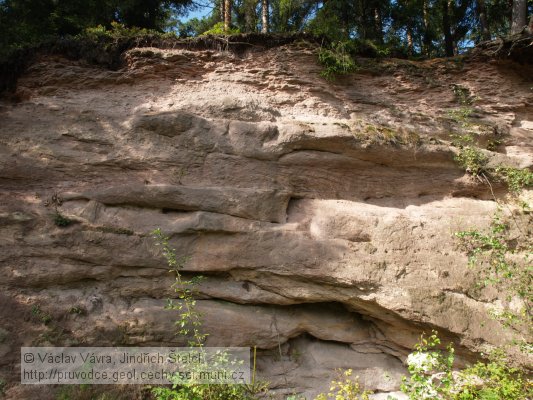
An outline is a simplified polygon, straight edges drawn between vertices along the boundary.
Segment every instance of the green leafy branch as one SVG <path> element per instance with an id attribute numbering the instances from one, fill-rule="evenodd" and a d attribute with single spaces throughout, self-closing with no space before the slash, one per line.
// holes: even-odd
<path id="1" fill-rule="evenodd" d="M 159 228 L 151 232 L 156 241 L 156 245 L 161 247 L 163 255 L 166 260 L 171 272 L 175 274 L 175 281 L 172 286 L 177 294 L 180 301 L 176 303 L 173 299 L 168 299 L 166 307 L 168 309 L 180 311 L 176 324 L 179 328 L 178 333 L 181 335 L 194 337 L 189 342 L 189 347 L 202 347 L 208 335 L 201 332 L 201 314 L 195 310 L 196 304 L 195 295 L 197 291 L 197 286 L 203 277 L 199 276 L 194 277 L 188 280 L 184 280 L 180 272 L 187 260 L 186 256 L 178 259 L 175 249 L 170 246 L 169 241 L 170 238 L 162 233 Z"/>
<path id="2" fill-rule="evenodd" d="M 338 369 L 337 372 L 338 377 L 337 380 L 332 380 L 328 394 L 323 393 L 319 394 L 314 400 L 326 400 L 330 399 L 337 400 L 370 400 L 370 395 L 374 392 L 366 390 L 363 390 L 358 380 L 359 376 L 352 380 L 352 369 L 342 370 Z"/>
<path id="3" fill-rule="evenodd" d="M 177 294 L 179 301 L 168 300 L 166 308 L 179 311 L 179 316 L 176 322 L 178 328 L 178 334 L 191 337 L 188 346 L 196 348 L 205 355 L 204 343 L 208 335 L 202 332 L 201 328 L 202 324 L 201 314 L 196 311 L 196 301 L 197 287 L 202 278 L 198 276 L 187 280 L 183 278 L 181 271 L 187 261 L 186 257 L 177 258 L 176 251 L 170 244 L 170 238 L 162 233 L 159 228 L 151 232 L 156 241 L 156 245 L 161 247 L 163 256 L 166 260 L 171 272 L 175 274 L 175 281 L 172 286 Z M 172 379 L 173 387 L 154 387 L 151 391 L 157 400 L 253 400 L 266 393 L 268 389 L 268 384 L 255 379 L 256 359 L 256 352 L 254 347 L 254 363 L 252 384 L 241 384 L 236 385 L 220 384 L 204 384 L 196 382 L 185 382 L 178 377 Z M 210 365 L 202 363 L 194 367 L 200 372 L 207 367 L 215 368 L 230 369 L 236 365 L 237 361 L 230 359 L 228 352 L 221 352 L 216 354 Z"/>
<path id="4" fill-rule="evenodd" d="M 439 349 L 441 342 L 436 331 L 432 331 L 431 335 L 426 338 L 424 333 L 415 347 L 415 351 L 408 356 L 407 360 L 409 376 L 404 378 L 401 387 L 402 392 L 408 395 L 410 400 L 430 399 L 437 400 L 529 400 L 533 394 L 533 386 L 522 371 L 509 365 L 502 351 L 496 351 L 489 355 L 489 362 L 478 362 L 473 365 L 458 371 L 453 370 L 455 355 L 454 348 L 450 342 L 444 350 Z"/>
<path id="5" fill-rule="evenodd" d="M 464 93 L 461 102 L 464 106 L 459 109 L 448 111 L 448 117 L 461 127 L 462 131 L 458 133 L 451 133 L 452 145 L 459 150 L 453 159 L 467 172 L 474 176 L 479 176 L 484 177 L 487 181 L 491 180 L 505 183 L 512 194 L 516 194 L 524 188 L 533 187 L 533 172 L 528 169 L 520 169 L 504 165 L 500 165 L 493 167 L 488 167 L 489 158 L 476 143 L 475 138 L 480 135 L 487 135 L 488 133 L 486 125 L 471 122 L 471 117 L 474 110 L 469 106 L 472 102 L 465 102 L 464 97 Z M 500 143 L 498 139 L 488 141 L 486 148 L 489 150 L 493 149 L 495 145 Z"/>
<path id="6" fill-rule="evenodd" d="M 533 254 L 533 245 L 527 235 L 521 234 L 517 237 L 511 237 L 510 223 L 502 218 L 501 209 L 494 215 L 489 229 L 484 232 L 474 229 L 457 232 L 455 236 L 459 239 L 462 247 L 467 253 L 469 266 L 477 269 L 481 279 L 480 288 L 490 285 L 494 287 L 501 293 L 505 293 L 508 303 L 515 297 L 521 299 L 523 306 L 521 310 L 517 312 L 510 309 L 492 311 L 492 315 L 505 325 L 514 327 L 522 325 L 531 328 L 533 321 L 530 310 L 533 303 L 533 266 L 530 259 Z M 522 227 L 521 231 L 526 231 L 527 228 Z"/>
<path id="7" fill-rule="evenodd" d="M 436 349 L 441 343 L 436 331 L 432 331 L 432 334 L 427 338 L 423 333 L 419 341 L 415 346 L 415 351 L 408 356 L 407 361 L 408 371 L 411 376 L 402 378 L 401 391 L 408 394 L 410 399 L 415 400 L 423 398 L 437 398 L 449 391 L 453 381 L 452 367 L 454 360 L 454 349 L 449 343 L 446 353 Z M 434 382 L 434 376 L 437 372 L 440 378 Z"/>
<path id="8" fill-rule="evenodd" d="M 318 53 L 318 61 L 324 68 L 320 75 L 326 79 L 332 81 L 338 75 L 346 74 L 357 71 L 358 67 L 353 58 L 349 50 L 348 43 L 339 41 L 334 43 L 327 47 L 321 47 Z"/>
<path id="9" fill-rule="evenodd" d="M 494 169 L 495 175 L 501 180 L 505 182 L 508 186 L 509 190 L 513 193 L 518 193 L 521 189 L 531 187 L 533 186 L 533 172 L 527 169 L 520 169 L 504 166 L 499 166 Z"/>

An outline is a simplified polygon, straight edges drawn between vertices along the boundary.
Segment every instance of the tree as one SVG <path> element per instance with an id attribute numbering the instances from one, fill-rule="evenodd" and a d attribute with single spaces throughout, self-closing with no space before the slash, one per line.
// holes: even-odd
<path id="1" fill-rule="evenodd" d="M 90 26 L 102 25 L 109 26 L 113 18 L 115 10 L 110 0 L 66 0 L 62 1 L 46 0 L 4 0 L 0 4 L 0 56 L 5 56 L 18 47 L 35 44 L 50 37 L 78 34 Z"/>
<path id="2" fill-rule="evenodd" d="M 262 20 L 261 32 L 264 33 L 268 33 L 269 31 L 269 1 L 267 0 L 261 0 Z"/>
<path id="3" fill-rule="evenodd" d="M 485 0 L 477 0 L 477 11 L 479 23 L 479 28 L 482 40 L 486 41 L 491 39 L 491 36 L 488 24 L 487 17 L 487 11 L 486 7 Z"/>
<path id="4" fill-rule="evenodd" d="M 233 4 L 233 18 L 232 23 L 237 25 L 236 26 L 240 31 L 249 32 L 253 32 L 257 31 L 258 22 L 257 5 L 257 0 L 235 0 Z"/>
<path id="5" fill-rule="evenodd" d="M 533 9 L 533 0 L 212 0 L 213 12 L 208 17 L 182 22 L 177 17 L 195 6 L 194 0 L 0 0 L 0 53 L 6 54 L 14 48 L 39 42 L 49 37 L 79 34 L 87 28 L 101 25 L 109 29 L 113 20 L 129 28 L 135 27 L 163 31 L 168 30 L 172 23 L 178 29 L 180 37 L 195 36 L 211 30 L 218 22 L 216 32 L 296 32 L 304 30 L 325 36 L 334 41 L 351 41 L 372 42 L 381 50 L 387 48 L 396 55 L 452 56 L 460 52 L 462 45 L 519 32 L 526 26 L 527 8 Z"/>
<path id="6" fill-rule="evenodd" d="M 123 23 L 126 27 L 135 27 L 163 31 L 172 13 L 178 14 L 184 11 L 193 4 L 191 0 L 120 0 L 116 2 L 116 15 L 118 16 L 119 22 Z"/>
<path id="7" fill-rule="evenodd" d="M 423 0 L 423 6 L 422 4 L 423 14 L 423 23 L 424 27 L 423 36 L 423 51 L 424 55 L 428 57 L 431 55 L 432 47 L 432 37 L 430 27 L 430 9 L 429 0 Z"/>
<path id="8" fill-rule="evenodd" d="M 445 54 L 448 57 L 452 57 L 454 54 L 454 49 L 450 23 L 450 0 L 441 0 L 442 14 L 442 28 L 444 36 Z"/>
<path id="9" fill-rule="evenodd" d="M 512 5 L 512 12 L 511 33 L 513 34 L 521 32 L 523 28 L 527 25 L 527 0 L 513 0 Z"/>
<path id="10" fill-rule="evenodd" d="M 224 2 L 224 30 L 225 32 L 229 32 L 231 27 L 231 18 L 232 4 L 232 0 L 223 0 Z"/>

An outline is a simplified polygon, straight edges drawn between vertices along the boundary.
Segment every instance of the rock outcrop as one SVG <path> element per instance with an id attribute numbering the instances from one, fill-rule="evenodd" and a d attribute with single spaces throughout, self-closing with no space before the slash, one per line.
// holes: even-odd
<path id="1" fill-rule="evenodd" d="M 464 63 L 447 59 L 424 62 L 360 60 L 362 70 L 331 83 L 320 78 L 314 46 L 301 42 L 241 55 L 225 52 L 140 48 L 127 51 L 123 67 L 115 72 L 53 55 L 38 59 L 18 81 L 19 102 L 0 105 L 0 245 L 2 301 L 1 375 L 9 382 L 7 396 L 22 398 L 35 389 L 12 386 L 18 379 L 19 346 L 37 344 L 98 345 L 159 345 L 185 343 L 176 333 L 174 312 L 163 309 L 167 298 L 173 297 L 173 277 L 149 233 L 157 227 L 170 236 L 178 255 L 186 257 L 184 275 L 203 275 L 198 306 L 203 316 L 208 345 L 257 346 L 259 353 L 258 371 L 279 394 L 296 392 L 311 396 L 327 388 L 336 368 L 353 368 L 365 386 L 380 392 L 398 391 L 406 356 L 422 331 L 437 329 L 445 340 L 455 341 L 460 361 L 473 360 L 484 346 L 497 346 L 514 336 L 487 315 L 495 298 L 482 301 L 470 295 L 476 278 L 452 233 L 474 226 L 487 227 L 503 186 L 491 187 L 465 173 L 453 159 L 457 150 L 450 146 L 450 132 L 460 128 L 449 112 L 461 108 L 451 84 L 459 85 L 476 98 L 474 116 L 488 137 L 501 141 L 492 156 L 523 168 L 533 165 L 533 100 L 531 67 L 507 63 Z M 57 224 L 57 214 L 69 224 Z M 46 325 L 38 316 L 50 316 Z"/>

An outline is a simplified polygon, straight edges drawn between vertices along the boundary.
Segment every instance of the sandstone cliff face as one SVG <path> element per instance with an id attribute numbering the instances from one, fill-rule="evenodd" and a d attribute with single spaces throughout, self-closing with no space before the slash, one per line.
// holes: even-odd
<path id="1" fill-rule="evenodd" d="M 146 49 L 128 50 L 122 70 L 110 71 L 57 57 L 42 57 L 20 79 L 17 92 L 24 101 L 0 107 L 0 212 L 2 312 L 1 374 L 10 381 L 18 381 L 19 346 L 32 344 L 157 345 L 184 343 L 176 334 L 174 312 L 163 309 L 167 298 L 175 296 L 171 288 L 173 277 L 148 232 L 157 227 L 169 235 L 178 255 L 186 256 L 185 275 L 203 274 L 199 306 L 210 345 L 258 346 L 259 372 L 280 394 L 296 392 L 310 396 L 326 388 L 335 368 L 353 368 L 364 385 L 379 392 L 397 392 L 407 354 L 421 332 L 437 328 L 445 340 L 454 340 L 461 359 L 471 359 L 485 345 L 499 345 L 513 336 L 487 316 L 495 296 L 479 301 L 469 294 L 476 278 L 452 235 L 461 229 L 487 226 L 496 207 L 490 187 L 467 175 L 454 161 L 448 133 L 457 127 L 448 112 L 460 107 L 450 84 L 462 85 L 476 98 L 476 118 L 503 142 L 492 156 L 522 168 L 533 165 L 532 68 L 512 64 L 386 61 L 367 64 L 359 73 L 329 83 L 320 78 L 313 47 L 303 43 L 238 56 L 226 52 Z M 31 388 L 12 387 L 7 392 L 14 398 L 31 397 Z M 61 228 L 54 223 L 55 209 L 75 223 Z M 47 326 L 42 323 L 42 314 L 52 317 Z M 497 197 L 503 188 L 492 187 Z"/>

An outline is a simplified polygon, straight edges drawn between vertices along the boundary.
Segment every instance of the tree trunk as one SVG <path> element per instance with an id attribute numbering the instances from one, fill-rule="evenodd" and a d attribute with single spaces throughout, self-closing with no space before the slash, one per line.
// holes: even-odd
<path id="1" fill-rule="evenodd" d="M 364 40 L 368 38 L 368 36 L 366 27 L 365 8 L 363 2 L 363 0 L 359 0 L 357 3 L 357 9 L 360 15 L 356 16 L 356 21 L 358 21 L 358 29 L 360 38 Z"/>
<path id="2" fill-rule="evenodd" d="M 430 19 L 429 0 L 423 0 L 423 20 L 424 24 L 423 47 L 423 51 L 427 58 L 431 56 L 431 49 L 430 26 Z"/>
<path id="3" fill-rule="evenodd" d="M 448 57 L 454 57 L 454 50 L 453 39 L 452 37 L 449 16 L 449 0 L 441 0 L 442 8 L 442 28 L 444 33 L 445 49 L 445 55 Z"/>
<path id="4" fill-rule="evenodd" d="M 244 32 L 255 32 L 257 25 L 256 4 L 256 0 L 245 0 L 243 5 L 244 11 Z"/>
<path id="5" fill-rule="evenodd" d="M 383 44 L 383 25 L 381 9 L 380 5 L 379 4 L 375 7 L 374 12 L 374 18 L 376 35 L 376 39 L 377 43 L 382 44 Z"/>
<path id="6" fill-rule="evenodd" d="M 527 24 L 526 20 L 527 16 L 527 0 L 513 0 L 512 11 L 512 15 L 511 34 L 520 33 Z"/>
<path id="7" fill-rule="evenodd" d="M 481 35 L 481 39 L 484 41 L 490 40 L 491 39 L 491 35 L 489 30 L 487 18 L 487 14 L 485 0 L 477 0 L 477 9 L 479 21 L 479 27 Z"/>
<path id="8" fill-rule="evenodd" d="M 224 3 L 225 3 L 224 12 L 224 30 L 225 32 L 229 32 L 231 25 L 231 12 L 232 4 L 231 0 L 225 0 Z"/>
<path id="9" fill-rule="evenodd" d="M 264 33 L 268 33 L 269 29 L 269 1 L 267 0 L 262 0 L 262 28 L 261 32 Z"/>
<path id="10" fill-rule="evenodd" d="M 407 36 L 408 54 L 410 56 L 412 56 L 414 52 L 413 39 L 412 30 L 410 26 L 408 26 L 407 29 Z"/>
<path id="11" fill-rule="evenodd" d="M 224 22 L 225 4 L 225 0 L 220 0 L 219 7 L 221 8 L 219 9 L 220 15 L 220 22 Z"/>

